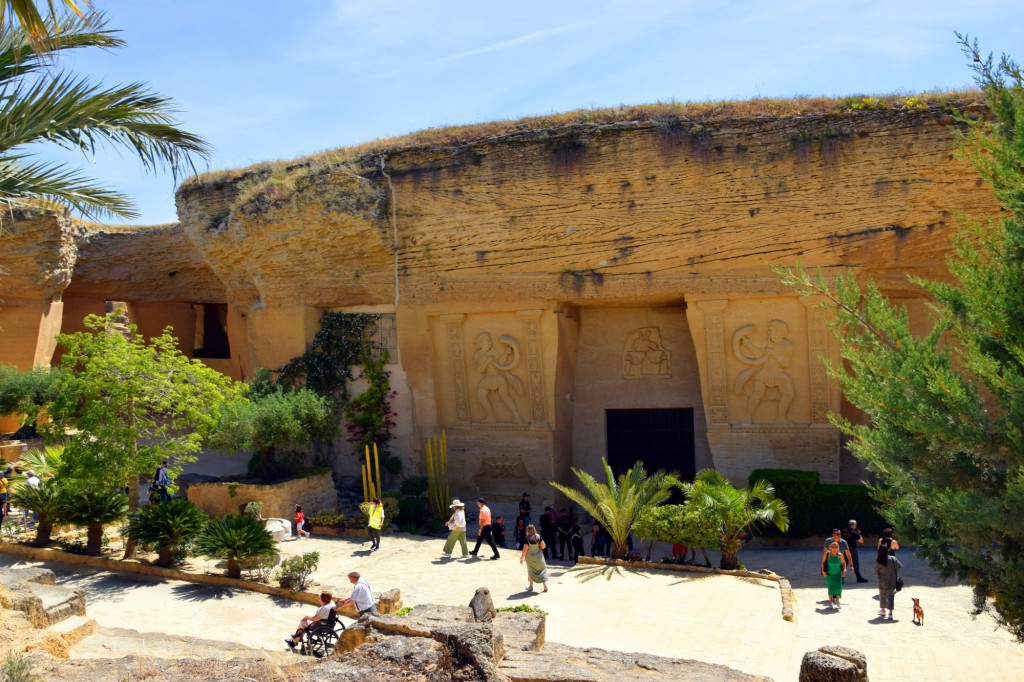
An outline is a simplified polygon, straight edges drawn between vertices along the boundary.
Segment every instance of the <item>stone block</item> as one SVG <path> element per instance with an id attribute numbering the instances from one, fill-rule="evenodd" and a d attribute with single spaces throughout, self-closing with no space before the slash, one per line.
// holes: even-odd
<path id="1" fill-rule="evenodd" d="M 854 650 L 843 647 L 833 646 L 825 646 L 816 651 L 806 653 L 802 659 L 799 677 L 799 682 L 867 682 L 866 660 L 863 654 Z"/>

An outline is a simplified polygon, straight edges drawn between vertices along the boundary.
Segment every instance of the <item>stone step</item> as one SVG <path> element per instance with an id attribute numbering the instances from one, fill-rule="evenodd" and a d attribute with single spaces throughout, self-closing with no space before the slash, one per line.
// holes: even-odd
<path id="1" fill-rule="evenodd" d="M 28 583 L 29 590 L 39 599 L 46 618 L 46 625 L 52 625 L 72 616 L 84 616 L 86 612 L 86 602 L 84 590 L 64 587 L 59 585 L 50 585 L 34 583 Z"/>
<path id="2" fill-rule="evenodd" d="M 95 632 L 97 627 L 96 621 L 84 615 L 75 615 L 49 626 L 47 630 L 57 635 L 67 643 L 69 647 L 74 645 Z"/>

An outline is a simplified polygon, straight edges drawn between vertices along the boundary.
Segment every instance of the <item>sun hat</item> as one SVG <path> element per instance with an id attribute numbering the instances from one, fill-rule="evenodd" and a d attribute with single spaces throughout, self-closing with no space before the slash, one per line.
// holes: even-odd
<path id="1" fill-rule="evenodd" d="M 465 505 L 457 498 L 455 498 L 450 506 L 450 508 L 460 507 L 464 507 Z"/>
<path id="2" fill-rule="evenodd" d="M 857 521 L 855 519 L 851 519 L 848 523 L 850 524 L 848 525 L 857 525 Z"/>

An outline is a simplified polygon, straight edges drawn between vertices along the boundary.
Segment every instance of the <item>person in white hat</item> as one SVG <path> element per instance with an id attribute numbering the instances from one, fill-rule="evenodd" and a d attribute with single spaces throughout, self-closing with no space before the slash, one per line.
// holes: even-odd
<path id="1" fill-rule="evenodd" d="M 444 546 L 443 553 L 443 557 L 450 557 L 456 543 L 460 544 L 463 558 L 468 558 L 469 554 L 466 539 L 466 525 L 465 506 L 461 501 L 456 498 L 450 506 L 453 512 L 446 524 L 451 531 Z"/>

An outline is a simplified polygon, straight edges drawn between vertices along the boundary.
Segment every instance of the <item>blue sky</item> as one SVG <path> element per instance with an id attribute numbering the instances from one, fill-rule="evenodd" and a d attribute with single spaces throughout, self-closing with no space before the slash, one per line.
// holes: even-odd
<path id="1" fill-rule="evenodd" d="M 62 62 L 64 68 L 109 84 L 146 81 L 158 92 L 178 101 L 182 126 L 205 137 L 215 147 L 209 169 L 233 168 L 267 160 L 283 159 L 426 128 L 622 104 L 826 95 L 872 94 L 970 88 L 971 74 L 955 41 L 954 30 L 978 36 L 985 51 L 1006 52 L 1024 62 L 1024 3 L 1019 0 L 860 0 L 718 0 L 663 2 L 628 0 L 469 2 L 458 0 L 296 0 L 285 2 L 224 0 L 93 0 L 129 45 L 114 52 L 83 51 Z M 135 199 L 142 214 L 139 225 L 174 221 L 173 182 L 169 175 L 145 175 L 131 155 L 107 150 L 88 160 L 77 154 L 64 158 Z"/>

